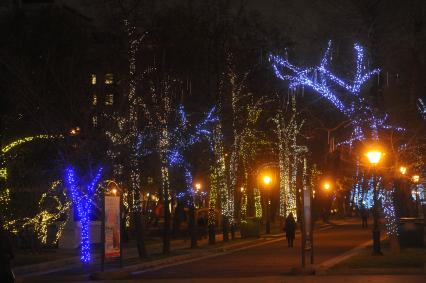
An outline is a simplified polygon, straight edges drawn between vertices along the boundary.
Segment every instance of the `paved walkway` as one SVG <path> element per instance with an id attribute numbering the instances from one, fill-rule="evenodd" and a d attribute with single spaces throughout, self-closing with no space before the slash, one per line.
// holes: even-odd
<path id="1" fill-rule="evenodd" d="M 281 276 L 259 277 L 254 277 L 224 278 L 206 278 L 184 279 L 150 279 L 128 280 L 111 280 L 101 281 L 104 283 L 138 283 L 142 282 L 157 283 L 203 283 L 230 283 L 228 282 L 237 283 L 408 283 L 406 282 L 415 283 L 422 283 L 426 282 L 426 276 L 416 275 L 359 275 L 361 276 L 353 275 L 347 275 L 341 276 Z M 94 281 L 86 281 L 90 283 Z"/>
<path id="2" fill-rule="evenodd" d="M 153 255 L 150 259 L 141 262 L 138 258 L 137 249 L 133 247 L 128 248 L 123 252 L 125 269 L 132 266 L 144 269 L 159 265 L 166 265 L 175 262 L 184 261 L 193 258 L 205 256 L 207 252 L 216 254 L 224 249 L 232 248 L 232 246 L 240 247 L 246 245 L 251 245 L 258 241 L 272 240 L 277 237 L 282 237 L 282 233 L 275 235 L 264 235 L 260 240 L 256 239 L 237 240 L 231 241 L 227 243 L 223 243 L 221 234 L 216 235 L 217 244 L 213 246 L 209 246 L 206 238 L 198 242 L 200 248 L 193 250 L 189 249 L 190 241 L 181 239 L 171 241 L 172 254 L 168 257 L 161 256 L 162 247 L 162 243 L 155 243 L 147 246 L 148 254 Z M 47 262 L 41 265 L 40 269 L 30 270 L 27 272 L 17 273 L 19 279 L 25 279 L 25 282 L 33 282 L 33 279 L 39 282 L 44 282 L 43 278 L 52 282 L 49 278 L 60 277 L 67 277 L 66 281 L 81 280 L 87 279 L 87 274 L 100 271 L 100 262 L 99 257 L 93 261 L 91 265 L 87 267 L 82 267 L 78 257 L 73 257 L 61 261 L 51 262 Z M 316 227 L 325 230 L 342 225 L 358 225 L 358 220 L 353 219 L 347 220 L 338 220 L 334 221 L 330 224 L 325 224 L 320 221 Z M 106 270 L 120 270 L 118 263 L 107 263 Z M 239 234 L 236 234 L 237 238 L 239 238 Z"/>

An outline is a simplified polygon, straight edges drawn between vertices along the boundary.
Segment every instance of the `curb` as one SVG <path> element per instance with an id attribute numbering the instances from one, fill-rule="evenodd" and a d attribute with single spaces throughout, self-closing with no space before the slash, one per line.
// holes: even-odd
<path id="1" fill-rule="evenodd" d="M 75 257 L 71 257 L 63 259 L 53 261 L 49 261 L 41 263 L 28 265 L 20 266 L 13 268 L 15 274 L 19 276 L 24 276 L 30 274 L 41 272 L 43 272 L 47 270 L 59 268 L 64 266 L 71 265 L 81 264 L 80 259 L 81 258 L 77 256 Z M 93 255 L 93 259 L 95 260 L 99 258 L 99 256 L 97 255 Z"/>
<path id="2" fill-rule="evenodd" d="M 353 274 L 360 275 L 422 275 L 426 274 L 426 268 L 420 268 L 422 267 L 418 268 L 355 268 L 351 269 L 347 268 L 334 271 L 331 271 L 323 275 L 355 275 Z M 319 274 L 317 275 L 321 275 L 323 274 Z"/>

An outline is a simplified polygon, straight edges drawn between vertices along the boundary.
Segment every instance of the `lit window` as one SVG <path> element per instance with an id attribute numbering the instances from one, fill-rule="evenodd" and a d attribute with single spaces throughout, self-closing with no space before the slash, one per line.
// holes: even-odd
<path id="1" fill-rule="evenodd" d="M 105 75 L 105 84 L 112 84 L 113 82 L 113 74 L 111 73 L 109 73 Z"/>
<path id="2" fill-rule="evenodd" d="M 97 126 L 98 122 L 97 116 L 93 116 L 92 119 L 92 124 L 95 128 Z"/>
<path id="3" fill-rule="evenodd" d="M 91 76 L 91 84 L 94 85 L 96 84 L 96 76 L 97 75 L 93 74 Z"/>
<path id="4" fill-rule="evenodd" d="M 95 93 L 93 96 L 92 104 L 93 106 L 97 105 L 97 97 Z"/>
<path id="5" fill-rule="evenodd" d="M 114 99 L 114 95 L 112 94 L 106 94 L 105 101 L 105 105 L 111 105 L 109 106 L 113 105 Z"/>

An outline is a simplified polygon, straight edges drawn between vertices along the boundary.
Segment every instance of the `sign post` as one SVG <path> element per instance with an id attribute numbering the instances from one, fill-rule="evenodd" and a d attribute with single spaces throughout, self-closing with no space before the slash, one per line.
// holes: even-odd
<path id="1" fill-rule="evenodd" d="M 116 258 L 121 256 L 121 228 L 120 221 L 121 223 L 120 206 L 120 196 L 105 196 L 105 228 L 104 233 L 105 241 L 104 245 L 105 251 L 105 258 Z"/>
<path id="2" fill-rule="evenodd" d="M 122 200 L 121 195 L 118 184 L 111 180 L 107 186 L 109 194 L 107 195 L 103 194 L 103 198 L 102 205 L 103 203 L 102 224 L 102 231 L 101 235 L 102 239 L 102 259 L 101 257 L 102 272 L 104 269 L 105 259 L 113 259 L 118 258 L 120 263 L 120 267 L 122 267 L 122 220 Z"/>
<path id="3" fill-rule="evenodd" d="M 313 264 L 314 260 L 313 253 L 313 236 L 311 208 L 312 192 L 311 193 L 312 188 L 307 185 L 307 173 L 306 175 L 307 167 L 307 161 L 305 156 L 303 166 L 303 177 L 302 184 L 303 182 L 302 199 L 302 228 L 302 243 L 301 247 L 302 257 L 302 267 L 304 268 L 306 265 L 306 254 L 310 252 L 310 264 Z"/>

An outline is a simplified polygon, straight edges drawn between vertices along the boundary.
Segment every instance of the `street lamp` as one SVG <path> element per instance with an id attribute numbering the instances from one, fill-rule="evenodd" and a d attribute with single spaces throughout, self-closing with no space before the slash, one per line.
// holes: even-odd
<path id="1" fill-rule="evenodd" d="M 266 190 L 267 199 L 266 197 L 267 204 L 266 209 L 266 224 L 265 231 L 266 229 L 266 234 L 269 234 L 270 232 L 270 211 L 270 194 L 269 185 L 271 184 L 272 180 L 272 178 L 268 175 L 264 175 L 262 179 Z"/>
<path id="2" fill-rule="evenodd" d="M 404 166 L 400 166 L 399 170 L 402 175 L 405 175 L 407 171 L 407 168 Z"/>
<path id="3" fill-rule="evenodd" d="M 272 180 L 270 176 L 266 175 L 263 177 L 263 181 L 266 186 L 268 186 L 271 182 Z"/>
<path id="4" fill-rule="evenodd" d="M 323 185 L 324 190 L 329 191 L 331 187 L 331 184 L 329 182 L 325 182 Z"/>
<path id="5" fill-rule="evenodd" d="M 195 187 L 197 191 L 201 189 L 201 184 L 200 183 L 196 183 L 195 186 Z"/>
<path id="6" fill-rule="evenodd" d="M 378 207 L 378 190 L 376 182 L 376 166 L 380 161 L 383 154 L 381 151 L 373 150 L 366 153 L 368 159 L 373 168 L 373 202 L 374 200 L 373 209 L 373 217 L 374 223 L 372 232 L 373 240 L 373 255 L 381 255 L 380 238 L 379 220 Z"/>
<path id="7" fill-rule="evenodd" d="M 420 178 L 419 175 L 415 175 L 413 176 L 412 177 L 412 181 L 417 184 L 418 183 Z"/>
<path id="8" fill-rule="evenodd" d="M 377 150 L 373 150 L 366 153 L 366 155 L 371 165 L 376 166 L 380 161 L 383 154 L 383 153 Z"/>

